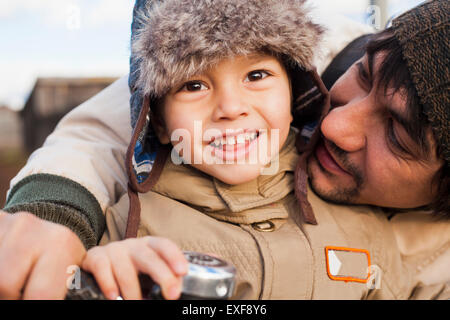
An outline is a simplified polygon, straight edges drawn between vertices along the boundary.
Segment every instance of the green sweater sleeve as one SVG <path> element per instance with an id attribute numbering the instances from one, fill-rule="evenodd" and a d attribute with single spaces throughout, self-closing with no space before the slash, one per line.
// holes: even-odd
<path id="1" fill-rule="evenodd" d="M 105 218 L 101 209 L 100 205 L 96 199 L 86 188 L 72 180 L 59 176 L 47 174 L 36 174 L 27 177 L 15 185 L 9 194 L 4 211 L 11 213 L 15 213 L 21 211 L 27 211 L 43 219 L 63 225 L 69 228 L 78 235 L 85 246 L 87 248 L 97 245 L 105 229 Z"/>

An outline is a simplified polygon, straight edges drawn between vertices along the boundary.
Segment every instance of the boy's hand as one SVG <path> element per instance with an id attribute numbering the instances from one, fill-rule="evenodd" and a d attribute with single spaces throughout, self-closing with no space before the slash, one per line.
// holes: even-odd
<path id="1" fill-rule="evenodd" d="M 154 281 L 160 285 L 164 299 L 178 299 L 181 293 L 182 277 L 187 273 L 188 267 L 188 263 L 180 249 L 171 241 L 164 238 L 147 236 L 146 237 L 113 242 L 105 246 L 95 247 L 89 250 L 83 263 L 82 268 L 93 274 L 100 288 L 106 297 L 110 299 L 115 299 L 120 295 L 125 299 L 142 299 L 142 294 L 138 279 L 138 273 L 148 274 Z"/>
<path id="2" fill-rule="evenodd" d="M 23 213 L 10 214 L 0 211 L 0 299 L 64 299 L 67 291 L 66 283 L 69 276 L 66 269 L 71 265 L 80 265 L 86 253 L 85 248 L 76 234 L 64 226 L 43 220 L 29 213 Z"/>

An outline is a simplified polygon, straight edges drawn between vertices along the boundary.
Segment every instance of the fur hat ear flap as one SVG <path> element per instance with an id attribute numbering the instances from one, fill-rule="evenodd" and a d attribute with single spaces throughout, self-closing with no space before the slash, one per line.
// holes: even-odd
<path id="1" fill-rule="evenodd" d="M 305 130 L 302 134 L 305 137 L 311 137 L 316 124 L 317 125 L 328 112 L 330 107 L 330 102 L 329 93 L 320 77 L 315 69 L 308 71 L 298 69 L 291 73 L 291 79 L 293 86 L 293 95 L 294 99 L 292 107 L 293 121 L 292 126 L 300 130 Z M 304 150 L 298 150 L 301 152 Z"/>

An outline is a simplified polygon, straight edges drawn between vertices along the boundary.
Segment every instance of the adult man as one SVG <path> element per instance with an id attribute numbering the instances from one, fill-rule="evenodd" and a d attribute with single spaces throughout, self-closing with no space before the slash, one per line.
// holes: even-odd
<path id="1" fill-rule="evenodd" d="M 330 91 L 332 109 L 321 125 L 322 138 L 308 164 L 312 188 L 323 198 L 329 201 L 341 203 L 368 204 L 382 207 L 401 208 L 415 208 L 428 205 L 435 213 L 448 217 L 450 213 L 449 138 L 449 120 L 448 69 L 438 63 L 420 64 L 421 60 L 427 53 L 421 52 L 422 46 L 413 46 L 419 41 L 426 41 L 436 34 L 432 31 L 422 31 L 418 25 L 420 33 L 413 38 L 407 34 L 413 27 L 406 28 L 401 18 L 394 21 L 394 30 L 387 30 L 374 36 L 367 49 L 365 56 L 354 64 L 335 84 Z M 446 48 L 433 52 L 437 60 L 446 58 Z"/>
<path id="2" fill-rule="evenodd" d="M 416 78 L 417 62 L 402 67 L 413 74 L 413 82 L 408 83 L 401 75 L 405 72 L 390 76 L 386 66 L 393 58 L 391 53 L 400 50 L 408 62 L 422 49 L 445 44 L 444 40 L 448 34 L 448 3 L 441 2 L 433 7 L 424 6 L 401 18 L 394 23 L 394 35 L 384 34 L 370 46 L 365 58 L 355 64 L 335 85 L 331 91 L 333 109 L 321 124 L 322 139 L 307 163 L 312 188 L 322 197 L 333 202 L 377 205 L 382 207 L 413 208 L 430 205 L 436 213 L 448 213 L 448 161 L 448 95 L 438 95 L 440 89 L 448 90 L 448 69 L 439 75 L 435 70 L 449 65 L 440 63 L 440 51 L 434 52 L 429 61 L 422 60 L 422 65 L 428 66 L 423 78 Z M 47 224 L 24 214 L 26 218 L 19 220 L 14 216 L 2 215 L 0 222 L 4 241 L 2 247 L 13 248 L 8 251 L 0 251 L 0 274 L 13 274 L 8 279 L 2 276 L 0 282 L 0 293 L 3 297 L 18 298 L 29 269 L 34 266 L 30 279 L 25 288 L 24 298 L 43 298 L 60 297 L 62 290 L 45 290 L 55 285 L 53 279 L 33 276 L 42 272 L 52 258 L 49 254 L 42 254 L 44 247 L 51 246 L 52 239 L 65 239 L 66 243 L 59 244 L 58 253 L 70 248 L 65 254 L 73 257 L 69 264 L 78 264 L 84 253 L 78 240 L 59 226 Z M 103 209 L 93 204 L 80 208 L 72 208 L 60 193 L 57 199 L 46 199 L 35 197 L 30 190 L 37 190 L 32 178 L 25 178 L 11 192 L 7 207 L 9 211 L 27 210 L 47 219 L 63 224 L 69 219 L 77 219 L 73 231 L 89 246 L 101 237 L 102 223 L 95 215 Z M 14 234 L 35 233 L 34 222 L 42 227 L 40 234 L 48 234 L 45 230 L 54 230 L 49 240 L 38 243 L 32 256 L 24 265 L 18 258 Z M 424 32 L 424 27 L 414 16 L 431 17 L 442 19 L 427 31 L 433 33 L 430 44 L 411 36 L 409 32 L 417 30 Z M 416 95 L 410 93 L 413 89 L 417 90 L 428 119 L 420 119 L 421 110 L 413 112 L 407 109 Z M 45 187 L 62 184 L 66 187 L 72 183 L 53 177 L 46 177 L 38 181 L 38 185 Z M 127 180 L 117 176 L 106 188 L 117 189 L 106 193 L 117 197 L 125 190 L 115 182 Z M 433 131 L 425 129 L 421 135 L 415 127 L 432 120 Z M 110 152 L 123 152 L 125 147 L 112 142 Z M 98 187 L 88 183 L 84 185 L 93 192 L 100 202 Z M 21 265 L 22 272 L 13 273 L 6 271 L 11 265 Z M 433 182 L 433 177 L 439 173 L 441 183 L 447 183 L 446 189 Z M 416 41 L 414 55 L 406 41 Z M 93 196 L 87 191 L 78 193 L 81 198 Z M 388 46 L 396 39 L 400 44 L 397 49 Z M 54 266 L 55 270 L 62 267 L 62 263 Z M 60 212 L 73 212 L 62 216 Z M 404 190 L 403 185 L 408 185 L 408 190 Z M 73 186 L 78 192 L 81 187 Z M 118 160 L 115 166 L 122 165 Z M 431 88 L 422 84 L 429 83 Z M 414 122 L 411 117 L 419 118 Z M 77 211 L 85 213 L 80 216 Z M 406 98 L 403 94 L 406 87 Z"/>

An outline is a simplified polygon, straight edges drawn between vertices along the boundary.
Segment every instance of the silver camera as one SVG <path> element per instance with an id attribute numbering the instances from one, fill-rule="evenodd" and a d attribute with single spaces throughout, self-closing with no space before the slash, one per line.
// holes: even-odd
<path id="1" fill-rule="evenodd" d="M 233 295 L 235 284 L 236 270 L 231 264 L 219 258 L 209 255 L 197 252 L 185 251 L 184 254 L 189 264 L 188 269 L 188 273 L 184 276 L 182 287 L 181 300 L 224 300 L 228 299 Z M 81 271 L 81 287 L 78 289 L 70 289 L 66 296 L 66 300 L 102 300 L 106 299 L 99 288 L 94 278 L 91 274 Z M 162 300 L 161 288 L 148 276 L 141 274 L 139 277 L 141 288 L 144 299 L 155 300 Z"/>

